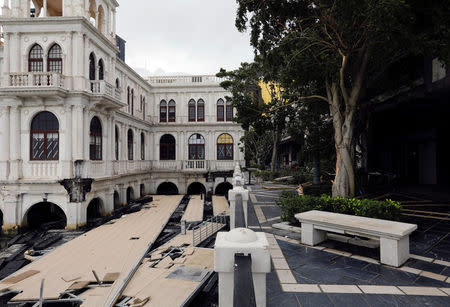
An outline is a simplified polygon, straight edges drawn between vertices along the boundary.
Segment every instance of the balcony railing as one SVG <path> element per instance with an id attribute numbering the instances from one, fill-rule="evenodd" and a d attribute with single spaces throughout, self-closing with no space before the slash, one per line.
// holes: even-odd
<path id="1" fill-rule="evenodd" d="M 195 169 L 200 170 L 205 170 L 206 168 L 206 164 L 204 160 L 188 160 L 187 162 L 186 160 L 184 164 L 185 168 L 186 169 L 191 170 Z"/>
<path id="2" fill-rule="evenodd" d="M 90 86 L 90 90 L 93 94 L 100 95 L 105 95 L 114 98 L 118 100 L 121 100 L 121 90 L 115 87 L 107 82 L 103 80 L 93 80 L 89 81 Z"/>
<path id="3" fill-rule="evenodd" d="M 64 87 L 64 80 L 65 80 L 64 76 L 58 73 L 44 72 L 35 72 L 31 73 L 9 73 L 9 86 L 12 87 L 60 87 L 60 88 Z"/>
<path id="4" fill-rule="evenodd" d="M 214 75 L 200 75 L 194 76 L 159 76 L 147 78 L 149 83 L 155 85 L 169 85 L 192 84 L 207 83 L 211 84 L 213 83 L 217 84 L 225 80 L 223 78 L 219 78 Z"/>

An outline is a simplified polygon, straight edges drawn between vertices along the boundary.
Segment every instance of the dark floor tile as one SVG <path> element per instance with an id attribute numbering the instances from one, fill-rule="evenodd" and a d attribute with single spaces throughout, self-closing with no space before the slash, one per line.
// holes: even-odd
<path id="1" fill-rule="evenodd" d="M 367 302 L 361 294 L 327 294 L 330 300 L 335 306 L 340 307 L 348 306 L 355 307 L 366 307 L 370 305 Z"/>
<path id="2" fill-rule="evenodd" d="M 430 306 L 431 307 L 446 307 L 450 306 L 450 297 L 444 297 L 422 296 L 413 296 L 399 295 L 394 298 L 399 302 L 401 306 L 414 307 Z"/>
<path id="3" fill-rule="evenodd" d="M 413 285 L 418 275 L 410 273 L 374 264 L 369 264 L 368 266 L 362 269 L 378 275 L 371 280 L 371 283 L 377 285 L 395 285 L 404 286 Z"/>
<path id="4" fill-rule="evenodd" d="M 277 205 L 273 205 L 275 206 L 266 206 L 262 207 L 262 210 L 267 220 L 268 219 L 276 217 L 279 217 L 281 214 L 281 210 L 279 206 Z"/>
<path id="5" fill-rule="evenodd" d="M 365 294 L 364 297 L 370 306 L 375 307 L 399 307 L 404 306 L 397 300 L 395 295 L 383 295 L 369 294 Z"/>
<path id="6" fill-rule="evenodd" d="M 422 276 L 418 276 L 414 282 L 414 285 L 417 286 L 437 287 L 449 287 L 449 284 L 444 281 L 445 282 L 442 282 L 438 280 L 433 279 L 424 277 Z"/>
<path id="7" fill-rule="evenodd" d="M 331 302 L 326 294 L 320 293 L 297 293 L 296 295 L 299 302 L 302 307 L 330 307 L 334 306 Z"/>
<path id="8" fill-rule="evenodd" d="M 412 259 L 409 259 L 405 264 L 405 266 L 411 267 L 426 271 L 431 272 L 438 274 L 442 274 L 440 273 L 443 272 L 446 267 L 441 265 L 424 261 Z"/>
<path id="9" fill-rule="evenodd" d="M 284 307 L 296 307 L 300 306 L 294 293 L 286 293 L 286 292 L 276 296 L 267 296 L 267 306 L 270 307 L 270 306 L 277 307 L 283 306 Z"/>

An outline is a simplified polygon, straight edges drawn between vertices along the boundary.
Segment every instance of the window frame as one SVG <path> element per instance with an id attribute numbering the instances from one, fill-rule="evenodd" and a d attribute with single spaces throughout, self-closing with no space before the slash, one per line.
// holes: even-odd
<path id="1" fill-rule="evenodd" d="M 231 100 L 226 102 L 225 113 L 226 121 L 233 121 L 234 114 L 233 113 L 233 108 Z M 230 118 L 229 116 L 230 114 Z"/>
<path id="2" fill-rule="evenodd" d="M 62 74 L 63 72 L 62 48 L 61 47 L 59 44 L 55 43 L 55 45 L 54 43 L 50 49 L 49 48 L 47 59 L 47 71 L 49 72 L 58 73 Z M 59 57 L 51 57 L 51 54 L 53 50 L 55 47 L 59 48 L 59 53 L 60 51 Z M 60 71 L 55 71 L 51 69 L 52 64 L 54 64 L 57 63 L 59 64 L 57 65 L 60 69 Z"/>
<path id="3" fill-rule="evenodd" d="M 102 149 L 103 141 L 101 120 L 96 116 L 94 116 L 91 120 L 89 134 L 90 138 L 89 143 L 89 157 L 91 161 L 102 161 L 103 147 Z M 95 119 L 99 121 L 100 127 L 100 132 L 96 131 L 92 131 L 92 124 Z M 92 143 L 92 136 L 94 139 L 94 143 Z M 97 140 L 99 140 L 98 144 Z"/>
<path id="4" fill-rule="evenodd" d="M 188 121 L 191 122 L 195 122 L 196 120 L 196 103 L 194 99 L 190 99 L 188 103 Z"/>
<path id="5" fill-rule="evenodd" d="M 170 134 L 166 134 L 162 135 L 159 142 L 160 142 L 160 153 L 159 160 L 162 161 L 172 161 L 176 160 L 176 140 L 174 136 Z M 162 141 L 165 136 L 168 139 L 173 140 L 173 143 L 162 143 Z M 173 159 L 170 154 L 173 152 Z M 165 155 L 165 157 L 163 157 L 163 152 Z M 173 148 L 170 147 L 174 146 L 173 147 Z"/>
<path id="6" fill-rule="evenodd" d="M 197 121 L 200 122 L 204 122 L 205 120 L 205 103 L 203 99 L 199 99 L 197 102 Z M 199 114 L 202 114 L 202 117 L 199 116 Z"/>
<path id="7" fill-rule="evenodd" d="M 167 110 L 167 103 L 164 99 L 160 101 L 160 122 L 167 122 L 168 113 Z"/>
<path id="8" fill-rule="evenodd" d="M 130 128 L 127 133 L 127 149 L 128 155 L 127 157 L 129 161 L 134 161 L 134 134 L 132 130 Z M 130 137 L 131 135 L 131 139 Z"/>
<path id="9" fill-rule="evenodd" d="M 216 143 L 217 147 L 217 157 L 216 155 L 217 160 L 222 161 L 227 161 L 234 160 L 234 140 L 232 136 L 228 133 L 222 133 L 222 134 L 218 136 Z M 222 136 L 228 136 L 230 137 L 232 142 L 230 143 L 219 143 L 219 141 Z M 231 146 L 231 156 L 227 156 L 227 146 Z M 224 157 L 220 157 L 219 154 L 221 148 L 223 148 L 224 155 L 222 156 Z"/>
<path id="10" fill-rule="evenodd" d="M 145 161 L 145 135 L 142 131 L 141 134 L 141 160 Z"/>
<path id="11" fill-rule="evenodd" d="M 175 122 L 176 120 L 176 104 L 174 100 L 172 99 L 171 99 L 168 104 L 168 110 L 167 112 L 168 122 Z M 173 114 L 173 117 L 170 115 Z"/>
<path id="12" fill-rule="evenodd" d="M 201 161 L 206 160 L 205 144 L 206 144 L 205 138 L 201 134 L 197 133 L 194 133 L 189 137 L 188 142 L 188 159 L 192 161 Z M 197 135 L 198 136 L 202 137 L 200 139 L 202 143 L 190 143 L 194 136 L 195 137 L 196 137 L 198 141 Z M 194 154 L 194 158 L 191 157 L 191 147 L 193 150 Z M 199 152 L 203 152 L 203 158 L 200 157 Z M 198 149 L 202 149 L 201 151 Z"/>
<path id="13" fill-rule="evenodd" d="M 59 149 L 60 141 L 59 126 L 59 122 L 56 116 L 52 113 L 48 111 L 41 111 L 34 115 L 34 116 L 31 122 L 30 131 L 30 161 L 58 161 L 59 159 Z M 58 126 L 58 130 L 52 129 L 37 129 L 33 130 L 32 126 L 34 121 L 40 114 L 45 112 L 50 113 L 54 118 Z M 33 157 L 33 135 L 35 134 L 44 134 L 44 147 L 43 149 L 45 158 L 41 159 Z M 57 153 L 55 158 L 48 158 L 47 155 L 48 134 L 57 134 Z"/>
<path id="14" fill-rule="evenodd" d="M 44 72 L 44 52 L 42 46 L 36 43 L 31 47 L 29 52 L 28 55 L 28 72 Z M 40 57 L 32 57 L 32 53 L 36 50 L 40 53 Z M 40 69 L 42 70 L 33 70 L 34 64 L 38 64 L 39 63 L 38 67 L 42 68 Z"/>
<path id="15" fill-rule="evenodd" d="M 216 117 L 217 115 L 217 121 L 220 122 L 224 122 L 225 120 L 225 106 L 224 108 L 225 103 L 223 99 L 219 99 L 217 102 L 217 112 Z M 221 117 L 220 115 L 221 113 Z"/>

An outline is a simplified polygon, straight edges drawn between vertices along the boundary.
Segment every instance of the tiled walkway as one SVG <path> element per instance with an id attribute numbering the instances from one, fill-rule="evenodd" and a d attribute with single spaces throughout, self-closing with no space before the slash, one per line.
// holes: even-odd
<path id="1" fill-rule="evenodd" d="M 252 229 L 266 232 L 271 247 L 272 271 L 268 276 L 267 283 L 268 306 L 384 306 L 450 306 L 450 278 L 448 262 L 442 261 L 437 257 L 430 257 L 422 258 L 419 248 L 413 251 L 418 251 L 419 256 L 409 260 L 405 270 L 387 267 L 378 263 L 378 250 L 332 241 L 324 242 L 324 246 L 312 248 L 299 244 L 300 234 L 272 229 L 271 225 L 280 221 L 280 209 L 274 202 L 280 190 L 266 190 L 255 184 L 250 193 L 254 195 L 251 199 L 251 203 L 249 215 L 249 224 Z"/>

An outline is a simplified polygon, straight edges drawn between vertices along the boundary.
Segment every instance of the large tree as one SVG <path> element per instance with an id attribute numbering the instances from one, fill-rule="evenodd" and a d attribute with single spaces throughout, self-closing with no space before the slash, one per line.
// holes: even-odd
<path id="1" fill-rule="evenodd" d="M 412 53 L 419 53 L 434 56 L 448 57 L 448 48 L 449 34 L 448 30 L 450 5 L 448 0 L 295 0 L 236 0 L 239 5 L 235 24 L 240 31 L 251 30 L 251 43 L 264 66 L 273 69 L 272 75 L 276 77 L 284 88 L 302 89 L 312 83 L 316 85 L 317 91 L 315 95 L 304 97 L 298 95 L 298 100 L 320 99 L 328 103 L 333 122 L 336 153 L 336 172 L 333 184 L 333 196 L 353 196 L 355 192 L 355 163 L 354 159 L 355 125 L 366 85 L 375 80 L 392 64 Z"/>

